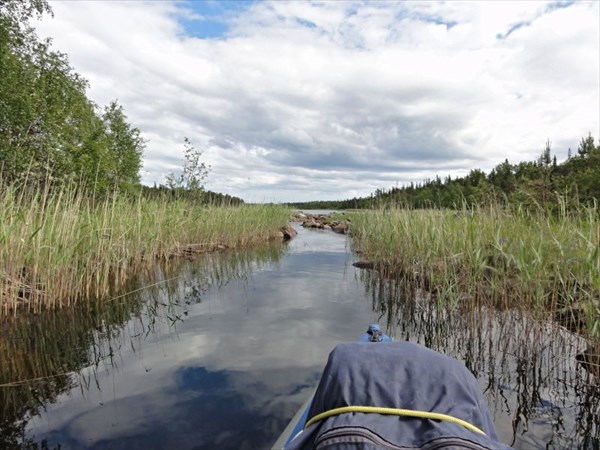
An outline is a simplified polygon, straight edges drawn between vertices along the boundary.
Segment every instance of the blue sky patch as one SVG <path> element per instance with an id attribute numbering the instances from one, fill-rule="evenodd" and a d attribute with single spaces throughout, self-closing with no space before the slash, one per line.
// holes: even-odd
<path id="1" fill-rule="evenodd" d="M 238 1 L 192 0 L 179 3 L 185 9 L 194 13 L 188 17 L 181 20 L 187 35 L 203 39 L 217 39 L 225 37 L 229 29 L 228 23 L 229 19 L 250 7 L 255 2 L 251 1 Z"/>
<path id="2" fill-rule="evenodd" d="M 569 0 L 571 1 L 559 1 L 549 4 L 546 8 L 546 12 L 552 11 L 553 10 L 566 8 L 571 6 L 576 2 L 573 0 Z"/>
<path id="3" fill-rule="evenodd" d="M 518 30 L 523 27 L 530 26 L 533 21 L 537 19 L 537 17 L 530 21 L 523 21 L 512 24 L 508 30 L 503 34 L 499 32 L 495 37 L 499 40 L 503 40 L 507 38 L 514 32 Z M 568 8 L 573 5 L 576 1 L 558 1 L 553 3 L 548 4 L 544 10 L 544 14 L 550 13 L 555 10 Z"/>
<path id="4" fill-rule="evenodd" d="M 511 25 L 507 32 L 503 33 L 505 34 L 498 33 L 496 36 L 497 39 L 502 40 L 507 38 L 515 31 L 526 26 L 528 26 L 532 23 L 529 21 L 522 21 L 524 22 L 519 22 Z"/>
<path id="5" fill-rule="evenodd" d="M 458 22 L 450 20 L 446 20 L 436 15 L 423 14 L 421 13 L 416 12 L 408 14 L 403 13 L 399 15 L 399 19 L 405 18 L 405 17 L 422 22 L 428 23 L 432 23 L 438 25 L 444 25 L 448 30 L 452 28 L 458 24 Z"/>

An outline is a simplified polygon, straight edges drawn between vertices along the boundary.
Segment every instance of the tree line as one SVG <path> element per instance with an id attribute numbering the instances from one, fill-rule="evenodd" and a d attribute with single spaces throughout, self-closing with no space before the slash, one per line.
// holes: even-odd
<path id="1" fill-rule="evenodd" d="M 99 196 L 115 193 L 165 199 L 183 199 L 214 204 L 234 205 L 243 203 L 243 199 L 204 190 L 204 183 L 211 168 L 201 161 L 202 151 L 195 149 L 188 139 L 184 140 L 184 164 L 180 173 L 169 173 L 161 186 L 147 187 L 140 184 L 140 172 L 145 144 L 139 129 L 130 124 L 122 106 L 115 99 L 102 108 L 86 97 L 88 82 L 71 67 L 67 55 L 53 49 L 50 40 L 40 40 L 30 22 L 46 14 L 53 15 L 47 0 L 0 0 L 0 181 L 13 185 L 75 188 Z"/>
<path id="2" fill-rule="evenodd" d="M 139 184 L 144 143 L 139 130 L 128 123 L 123 108 L 116 100 L 101 108 L 85 96 L 88 82 L 72 69 L 66 54 L 52 49 L 50 40 L 39 40 L 30 20 L 52 12 L 46 0 L 2 0 L 0 7 L 0 167 L 4 179 L 9 182 L 19 181 L 62 184 L 93 185 L 94 192 L 104 192 L 112 188 L 128 189 Z"/>
<path id="3" fill-rule="evenodd" d="M 442 180 L 438 175 L 433 179 L 427 179 L 420 183 L 411 183 L 404 186 L 377 190 L 368 197 L 355 198 L 339 201 L 323 201 L 288 203 L 292 207 L 304 209 L 355 209 L 388 207 L 393 206 L 411 208 L 469 208 L 491 202 L 503 202 L 552 212 L 558 209 L 581 204 L 600 203 L 600 143 L 596 146 L 593 135 L 582 138 L 575 155 L 570 148 L 566 161 L 558 163 L 556 156 L 552 156 L 551 143 L 547 141 L 543 150 L 536 160 L 511 164 L 507 159 L 487 173 L 479 169 L 472 169 L 466 176 L 453 178 L 448 176 Z"/>

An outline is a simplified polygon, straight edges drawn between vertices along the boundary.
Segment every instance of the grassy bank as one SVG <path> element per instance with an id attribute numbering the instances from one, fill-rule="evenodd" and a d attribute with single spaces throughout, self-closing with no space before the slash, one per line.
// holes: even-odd
<path id="1" fill-rule="evenodd" d="M 285 207 L 269 205 L 230 207 L 200 206 L 189 201 L 155 200 L 114 196 L 99 202 L 91 202 L 87 196 L 73 189 L 50 190 L 36 190 L 18 189 L 0 182 L 0 307 L 3 315 L 22 307 L 36 311 L 46 308 L 64 307 L 80 299 L 103 299 L 117 291 L 133 273 L 155 263 L 156 259 L 169 259 L 180 248 L 189 244 L 206 244 L 210 248 L 217 244 L 228 247 L 242 247 L 267 240 L 288 222 L 290 211 Z"/>
<path id="2" fill-rule="evenodd" d="M 507 207 L 494 206 L 471 211 L 427 210 L 388 210 L 353 213 L 351 233 L 355 248 L 363 253 L 363 258 L 376 262 L 380 269 L 396 276 L 403 276 L 409 284 L 433 293 L 438 301 L 453 305 L 463 304 L 467 302 L 490 301 L 499 306 L 523 306 L 543 314 L 550 312 L 555 318 L 571 328 L 578 328 L 590 335 L 600 336 L 600 220 L 600 212 L 597 207 L 581 207 L 578 211 L 562 214 L 557 218 Z"/>

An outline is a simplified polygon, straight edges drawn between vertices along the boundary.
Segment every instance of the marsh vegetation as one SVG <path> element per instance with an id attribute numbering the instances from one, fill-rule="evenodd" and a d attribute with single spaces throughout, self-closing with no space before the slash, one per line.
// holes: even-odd
<path id="1" fill-rule="evenodd" d="M 245 206 L 240 198 L 205 191 L 204 184 L 211 168 L 202 158 L 203 150 L 195 148 L 188 138 L 183 138 L 183 168 L 166 176 L 165 185 L 150 187 L 140 185 L 140 172 L 145 143 L 140 130 L 129 123 L 123 107 L 115 100 L 102 108 L 87 96 L 88 82 L 71 67 L 67 55 L 53 48 L 50 40 L 39 39 L 32 24 L 34 20 L 53 12 L 46 0 L 8 0 L 0 2 L 0 246 L 0 314 L 67 307 L 83 299 L 89 302 L 120 295 L 127 281 L 137 273 L 177 254 L 220 248 L 236 248 L 268 239 L 287 223 L 289 213 L 285 208 L 276 206 Z"/>
<path id="2" fill-rule="evenodd" d="M 364 258 L 374 261 L 382 271 L 401 276 L 416 287 L 431 292 L 439 303 L 451 305 L 488 304 L 501 308 L 520 307 L 537 314 L 541 318 L 554 318 L 571 329 L 582 333 L 591 338 L 599 338 L 600 327 L 600 213 L 595 205 L 581 206 L 576 210 L 563 208 L 557 216 L 506 205 L 492 205 L 463 211 L 440 210 L 414 210 L 394 209 L 371 212 L 358 212 L 352 215 L 351 233 L 355 248 L 362 253 Z"/>
<path id="3" fill-rule="evenodd" d="M 0 358 L 7 363 L 0 368 L 2 405 L 0 429 L 4 446 L 16 448 L 56 447 L 69 448 L 138 448 L 142 447 L 215 448 L 268 448 L 318 382 L 329 351 L 337 343 L 353 340 L 370 321 L 379 321 L 395 339 L 417 342 L 463 361 L 479 380 L 502 440 L 518 449 L 545 448 L 596 448 L 600 440 L 600 399 L 594 375 L 580 368 L 575 356 L 585 348 L 587 339 L 554 322 L 542 322 L 525 309 L 447 302 L 404 279 L 381 271 L 353 269 L 344 235 L 299 228 L 299 236 L 284 247 L 279 243 L 242 250 L 199 255 L 195 261 L 178 258 L 155 265 L 152 271 L 142 272 L 123 289 L 131 293 L 107 302 L 81 302 L 64 310 L 5 318 Z"/>
<path id="4" fill-rule="evenodd" d="M 159 261 L 165 261 L 181 253 L 181 248 L 194 243 L 194 249 L 237 248 L 265 241 L 275 236 L 280 228 L 288 223 L 290 212 L 286 207 L 271 205 L 243 205 L 235 207 L 211 206 L 185 199 L 147 199 L 141 196 L 107 195 L 100 199 L 74 188 L 27 188 L 0 180 L 0 307 L 3 314 L 20 310 L 39 311 L 45 308 L 63 308 L 83 299 L 87 301 L 106 299 L 121 292 L 127 281 L 140 270 L 150 269 Z"/>

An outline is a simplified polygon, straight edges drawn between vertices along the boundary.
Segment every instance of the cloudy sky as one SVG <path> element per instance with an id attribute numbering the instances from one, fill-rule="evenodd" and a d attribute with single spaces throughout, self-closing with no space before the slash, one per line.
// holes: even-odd
<path id="1" fill-rule="evenodd" d="M 206 188 L 257 202 L 344 199 L 434 176 L 462 176 L 475 167 L 488 171 L 506 158 L 513 163 L 538 157 L 548 139 L 559 160 L 566 158 L 568 146 L 575 151 L 581 138 L 591 132 L 597 140 L 600 134 L 600 2 L 485 1 L 409 2 L 278 1 L 274 2 L 110 1 L 50 1 L 55 15 L 36 24 L 40 36 L 53 38 L 55 48 L 67 53 L 74 68 L 90 81 L 89 97 L 102 106 L 118 98 L 133 125 L 141 129 L 147 141 L 141 180 L 146 184 L 161 183 L 167 173 L 182 167 L 184 136 L 189 138 L 212 169 Z"/>

